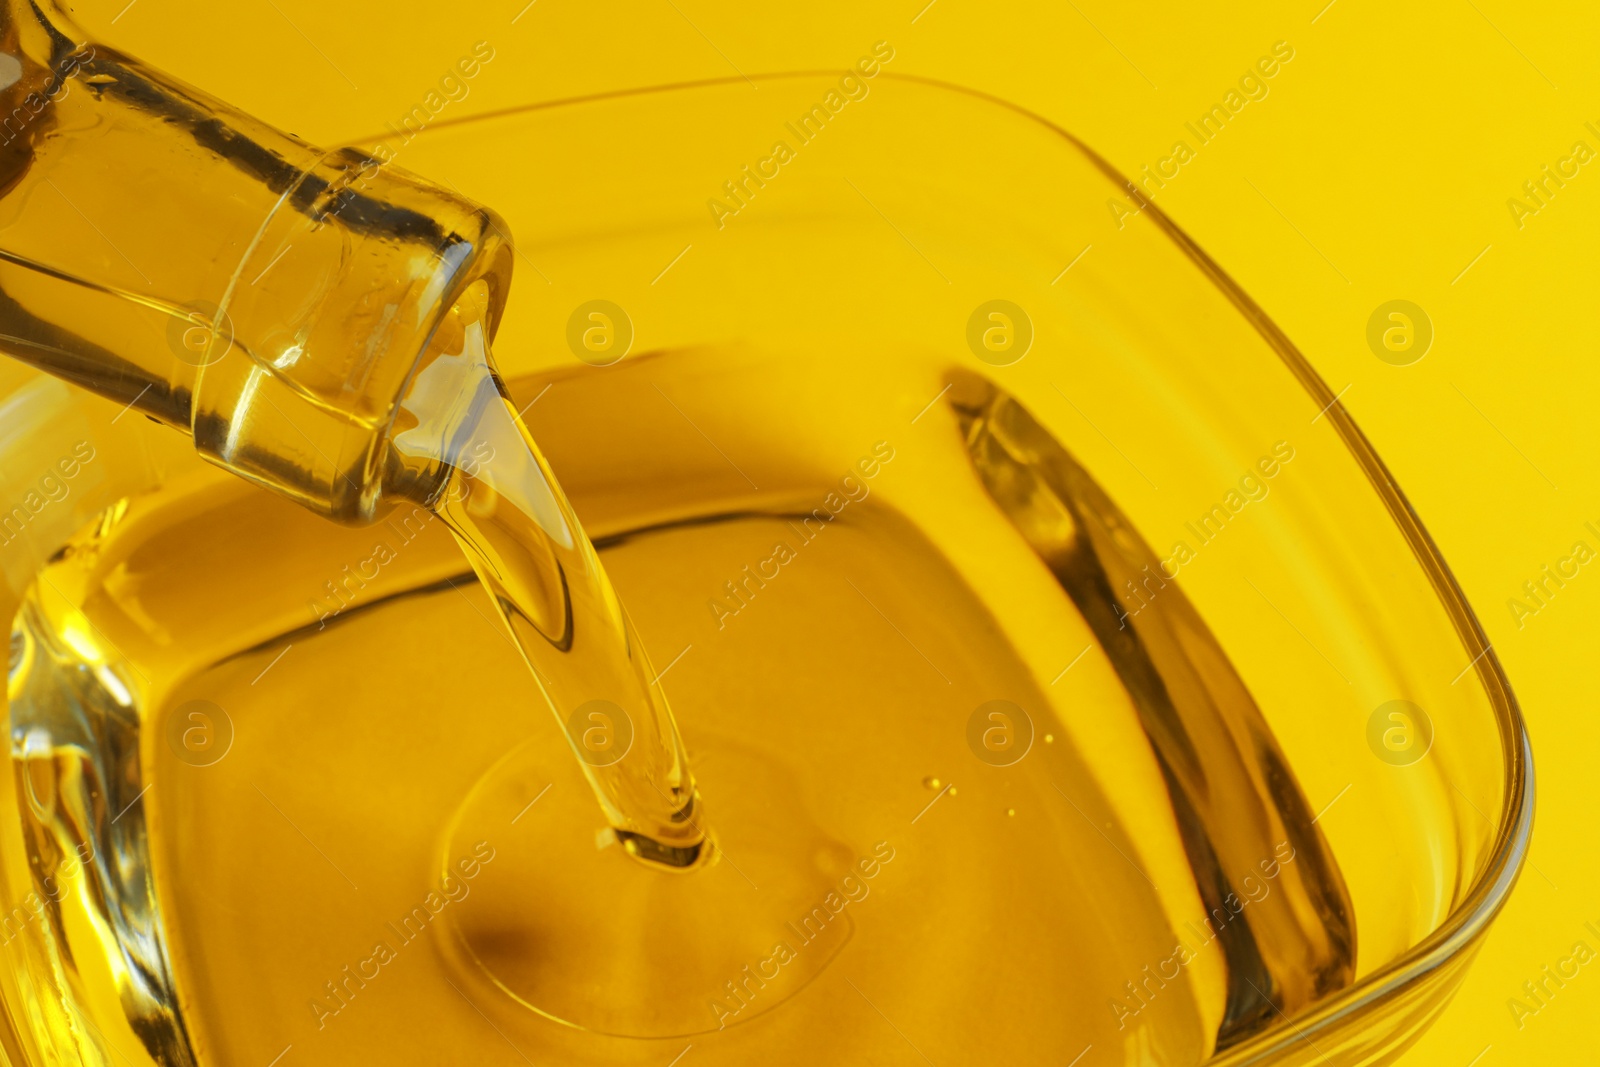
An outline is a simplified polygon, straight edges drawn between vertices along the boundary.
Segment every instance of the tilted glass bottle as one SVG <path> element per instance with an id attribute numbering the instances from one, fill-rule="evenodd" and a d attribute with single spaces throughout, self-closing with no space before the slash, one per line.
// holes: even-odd
<path id="1" fill-rule="evenodd" d="M 457 297 L 480 279 L 487 293 L 486 324 L 492 334 L 506 299 L 512 256 L 505 226 L 493 213 L 357 150 L 321 151 L 86 36 L 52 0 L 0 1 L 0 350 L 190 434 L 204 457 L 343 523 L 370 522 L 396 496 L 426 499 L 443 472 L 417 469 L 389 448 L 389 428 L 419 359 Z"/>

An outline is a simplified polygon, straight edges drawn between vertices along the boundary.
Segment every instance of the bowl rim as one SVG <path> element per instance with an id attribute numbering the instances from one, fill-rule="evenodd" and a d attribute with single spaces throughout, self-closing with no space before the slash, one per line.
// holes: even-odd
<path id="1" fill-rule="evenodd" d="M 1531 744 L 1521 709 L 1493 646 L 1433 539 L 1376 450 L 1335 393 L 1281 328 L 1210 255 L 1119 169 L 1064 127 L 1021 105 L 983 91 L 934 78 L 884 70 L 878 76 L 894 82 L 913 84 L 988 103 L 1036 124 L 1076 149 L 1120 192 L 1125 193 L 1244 316 L 1322 410 L 1387 509 L 1446 612 L 1465 650 L 1474 657 L 1465 670 L 1475 670 L 1494 712 L 1501 739 L 1504 803 L 1487 859 L 1459 902 L 1435 929 L 1403 953 L 1347 987 L 1308 1006 L 1303 1012 L 1206 1060 L 1207 1064 L 1240 1066 L 1270 1063 L 1300 1041 L 1315 1049 L 1313 1039 L 1378 1004 L 1419 988 L 1436 972 L 1470 952 L 1507 901 L 1525 863 L 1532 834 L 1535 792 Z M 837 77 L 838 69 L 808 69 L 699 79 L 620 89 L 497 108 L 431 123 L 423 133 L 589 104 L 770 81 Z M 366 148 L 392 137 L 388 133 L 346 141 L 337 147 Z"/>

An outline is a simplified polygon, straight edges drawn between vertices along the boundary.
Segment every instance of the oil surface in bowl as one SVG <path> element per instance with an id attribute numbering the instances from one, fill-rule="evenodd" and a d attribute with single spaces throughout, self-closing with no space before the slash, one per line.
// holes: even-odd
<path id="1" fill-rule="evenodd" d="M 1348 980 L 1355 948 L 1342 881 L 1250 696 L 1175 585 L 1130 616 L 1119 591 L 1155 558 L 1093 481 L 1021 406 L 985 380 L 907 362 L 867 369 L 821 358 L 789 370 L 762 354 L 732 351 L 666 354 L 555 381 L 535 426 L 633 617 L 670 683 L 690 764 L 712 810 L 720 860 L 686 873 L 651 872 L 625 854 L 518 653 L 442 525 L 420 510 L 368 531 L 336 530 L 290 505 L 208 473 L 131 503 L 74 542 L 36 583 L 20 618 L 12 729 L 24 736 L 72 713 L 138 726 L 133 748 L 54 745 L 49 802 L 33 812 L 40 852 L 111 844 L 104 820 L 76 817 L 156 786 L 120 818 L 120 853 L 143 861 L 152 904 L 143 942 L 120 934 L 130 879 L 93 865 L 66 905 L 76 968 L 145 953 L 124 982 L 144 982 L 148 1008 L 111 1043 L 177 1033 L 205 1064 L 265 1062 L 289 1045 L 300 1062 L 666 1063 L 690 1044 L 702 1062 L 1069 1061 L 1088 1046 L 1163 1062 L 1192 1062 Z M 705 892 L 727 902 L 713 981 L 681 957 L 627 954 L 639 931 L 670 927 L 692 944 L 707 936 L 678 906 Z M 952 387 L 914 429 L 884 421 L 877 395 Z M 226 750 L 199 759 L 181 742 L 199 702 L 232 731 Z M 605 986 L 559 988 L 546 977 L 582 955 L 614 962 Z M 636 1007 L 665 987 L 672 1003 L 641 1041 Z M 586 927 L 597 901 L 621 922 Z"/>

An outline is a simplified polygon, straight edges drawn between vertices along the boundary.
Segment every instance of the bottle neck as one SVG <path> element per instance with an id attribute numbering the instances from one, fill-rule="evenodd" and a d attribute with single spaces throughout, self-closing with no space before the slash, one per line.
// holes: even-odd
<path id="1" fill-rule="evenodd" d="M 53 3 L 0 0 L 0 84 L 0 174 L 0 350 L 190 434 L 206 458 L 342 522 L 369 522 L 383 510 L 388 430 L 419 359 L 455 299 L 477 280 L 484 283 L 491 332 L 504 303 L 512 262 L 503 224 L 491 213 L 361 151 L 323 152 L 82 34 Z"/>
<path id="2" fill-rule="evenodd" d="M 38 62 L 47 66 L 54 60 L 81 48 L 87 43 L 88 38 L 56 0 L 0 0 L 0 43 L 7 54 L 16 55 L 19 49 L 26 52 Z"/>

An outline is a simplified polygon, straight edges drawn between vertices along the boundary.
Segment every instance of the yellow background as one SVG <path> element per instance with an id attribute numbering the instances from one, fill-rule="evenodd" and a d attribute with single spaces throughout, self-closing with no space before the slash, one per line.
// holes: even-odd
<path id="1" fill-rule="evenodd" d="M 1600 966 L 1588 966 L 1519 1030 L 1506 1002 L 1581 939 L 1600 949 L 1600 864 L 1593 836 L 1600 785 L 1595 638 L 1600 629 L 1600 567 L 1590 566 L 1519 627 L 1506 602 L 1581 539 L 1600 548 L 1600 481 L 1594 413 L 1600 376 L 1593 339 L 1600 281 L 1600 162 L 1591 162 L 1519 230 L 1506 202 L 1581 140 L 1600 152 L 1600 64 L 1600 6 L 1447 0 L 1416 5 L 1343 0 L 1283 4 L 1169 5 L 1171 12 L 1101 0 L 1008 6 L 970 0 L 807 0 L 806 4 L 668 0 L 597 4 L 558 0 L 226 0 L 82 0 L 75 12 L 90 32 L 317 144 L 374 134 L 409 110 L 477 40 L 497 51 L 449 117 L 618 88 L 768 71 L 845 67 L 880 38 L 897 48 L 895 69 L 975 87 L 1021 104 L 1070 129 L 1128 173 L 1164 156 L 1187 131 L 1275 41 L 1288 41 L 1296 57 L 1156 198 L 1288 332 L 1364 427 L 1435 537 L 1477 610 L 1525 708 L 1535 747 L 1539 805 L 1530 865 L 1456 1000 L 1404 1064 L 1580 1064 L 1600 1061 Z M 1379 362 L 1365 344 L 1366 321 L 1377 305 L 1401 297 L 1423 306 L 1437 331 L 1427 358 L 1405 369 Z"/>

